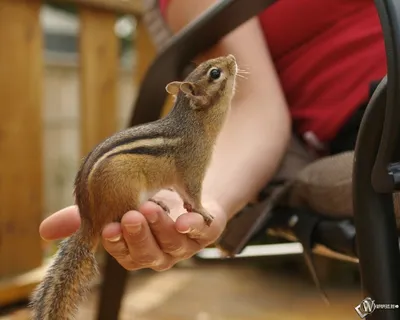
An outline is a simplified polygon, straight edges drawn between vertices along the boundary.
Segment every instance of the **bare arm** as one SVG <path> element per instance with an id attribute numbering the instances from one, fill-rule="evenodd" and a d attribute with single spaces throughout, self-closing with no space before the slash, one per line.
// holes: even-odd
<path id="1" fill-rule="evenodd" d="M 230 115 L 217 143 L 212 163 L 208 171 L 204 184 L 204 198 L 216 201 L 228 215 L 228 219 L 238 211 L 255 196 L 260 189 L 271 179 L 285 151 L 290 135 L 290 119 L 285 99 L 270 55 L 256 17 L 228 35 L 216 46 L 201 56 L 198 60 L 202 60 L 215 56 L 231 53 L 236 56 L 240 68 L 247 70 L 251 73 L 245 75 L 247 79 L 238 79 L 237 92 Z M 171 29 L 177 32 L 216 1 L 214 0 L 172 0 L 167 11 L 167 20 Z"/>

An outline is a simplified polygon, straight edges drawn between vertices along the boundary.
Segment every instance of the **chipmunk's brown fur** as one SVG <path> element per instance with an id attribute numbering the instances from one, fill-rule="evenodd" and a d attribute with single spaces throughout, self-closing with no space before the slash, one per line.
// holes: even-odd
<path id="1" fill-rule="evenodd" d="M 213 147 L 227 114 L 233 96 L 237 71 L 236 59 L 231 55 L 206 61 L 201 64 L 182 82 L 173 82 L 167 85 L 166 90 L 177 98 L 172 110 L 166 117 L 157 121 L 124 130 L 112 136 L 101 143 L 90 153 L 82 164 L 75 181 L 75 196 L 82 222 L 80 229 L 73 235 L 61 243 L 58 253 L 44 280 L 34 292 L 31 303 L 34 320 L 62 320 L 73 319 L 78 305 L 85 296 L 91 280 L 97 275 L 97 268 L 94 252 L 99 241 L 103 227 L 108 223 L 120 220 L 127 211 L 138 208 L 140 204 L 150 199 L 160 189 L 172 187 L 180 194 L 187 210 L 197 212 L 203 216 L 207 225 L 211 224 L 213 217 L 202 207 L 201 200 L 202 182 L 211 156 Z"/>

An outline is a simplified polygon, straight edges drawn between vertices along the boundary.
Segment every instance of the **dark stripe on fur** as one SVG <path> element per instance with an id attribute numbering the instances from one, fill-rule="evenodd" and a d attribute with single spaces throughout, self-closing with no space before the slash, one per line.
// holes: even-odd
<path id="1" fill-rule="evenodd" d="M 107 142 L 100 144 L 94 149 L 90 152 L 82 162 L 76 176 L 74 185 L 77 186 L 81 183 L 81 180 L 85 179 L 89 173 L 93 164 L 96 163 L 99 158 L 106 153 L 119 146 L 137 141 L 156 138 L 165 137 L 170 137 L 166 132 L 154 132 L 152 133 L 148 133 L 144 134 L 144 133 L 140 135 L 127 137 L 123 139 L 117 139 L 112 142 L 107 144 Z M 101 145 L 101 152 L 97 152 L 97 150 Z M 172 137 L 174 135 L 169 135 Z M 110 138 L 115 138 L 114 136 Z M 88 163 L 90 160 L 90 164 Z"/>
<path id="2" fill-rule="evenodd" d="M 154 133 L 138 135 L 133 137 L 128 137 L 124 139 L 119 139 L 108 145 L 102 147 L 102 152 L 97 155 L 93 160 L 92 158 L 92 163 L 94 163 L 104 154 L 119 146 L 142 140 L 153 139 L 162 137 L 166 137 L 165 133 L 158 132 L 154 132 Z"/>

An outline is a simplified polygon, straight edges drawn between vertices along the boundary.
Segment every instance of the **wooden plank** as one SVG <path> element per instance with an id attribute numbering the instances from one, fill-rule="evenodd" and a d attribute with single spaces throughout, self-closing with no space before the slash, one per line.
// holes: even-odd
<path id="1" fill-rule="evenodd" d="M 141 81 L 145 75 L 150 65 L 154 59 L 156 55 L 156 49 L 150 37 L 143 19 L 139 19 L 137 22 L 136 31 L 133 41 L 135 48 L 137 52 L 136 57 L 137 60 L 135 64 L 136 65 L 135 72 L 133 73 L 135 85 L 140 85 Z"/>
<path id="2" fill-rule="evenodd" d="M 48 258 L 43 261 L 42 265 L 25 273 L 12 277 L 0 280 L 0 308 L 21 301 L 28 300 L 32 292 L 36 287 L 43 279 L 45 275 L 53 260 L 53 256 L 52 258 Z M 99 284 L 101 280 L 101 274 L 93 280 L 91 284 L 91 288 Z M 102 270 L 103 263 L 102 259 L 99 259 L 99 266 Z"/>
<path id="3" fill-rule="evenodd" d="M 1 103 L 0 114 L 0 152 L 1 156 L 0 177 L 0 278 L 27 271 L 41 265 L 43 256 L 38 228 L 42 219 L 43 209 L 42 138 L 42 89 L 43 73 L 42 32 L 39 18 L 40 0 L 0 0 L 0 99 Z"/>
<path id="4" fill-rule="evenodd" d="M 136 57 L 136 68 L 134 74 L 133 73 L 135 86 L 140 86 L 141 82 L 147 71 L 157 54 L 156 49 L 152 41 L 149 33 L 143 20 L 139 19 L 137 24 L 135 37 L 134 41 L 137 52 Z M 161 116 L 165 116 L 170 110 L 172 106 L 173 102 L 172 98 L 169 95 L 164 105 Z"/>
<path id="5" fill-rule="evenodd" d="M 144 9 L 141 0 L 52 0 L 50 1 L 73 3 L 79 5 L 83 5 L 97 9 L 104 9 L 109 11 L 113 11 L 115 13 L 121 13 L 134 15 L 135 17 L 139 17 L 143 15 Z"/>
<path id="6" fill-rule="evenodd" d="M 114 26 L 116 19 L 115 14 L 109 12 L 96 10 L 84 7 L 80 11 L 81 30 L 80 31 L 80 78 L 81 84 L 80 88 L 81 128 L 81 152 L 82 156 L 86 155 L 97 143 L 114 133 L 117 129 L 117 91 L 119 60 L 119 42 L 114 31 Z"/>

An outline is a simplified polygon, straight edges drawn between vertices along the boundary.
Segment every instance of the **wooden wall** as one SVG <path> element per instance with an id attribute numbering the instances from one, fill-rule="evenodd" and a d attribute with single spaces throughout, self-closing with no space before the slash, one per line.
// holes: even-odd
<path id="1" fill-rule="evenodd" d="M 148 67 L 156 55 L 156 51 L 140 18 L 141 12 L 140 0 L 117 1 L 111 0 L 64 0 L 78 5 L 80 24 L 79 42 L 80 58 L 78 66 L 48 65 L 44 59 L 43 34 L 39 17 L 42 0 L 0 0 L 0 214 L 0 305 L 27 297 L 45 270 L 43 263 L 44 251 L 43 241 L 39 238 L 38 227 L 44 217 L 62 207 L 72 203 L 72 183 L 80 160 L 95 144 L 127 124 L 137 87 Z M 114 31 L 114 26 L 118 12 L 135 15 L 138 20 L 136 43 L 137 57 L 135 65 L 139 66 L 136 72 L 121 70 L 119 62 L 120 43 Z M 172 100 L 168 100 L 164 109 L 164 114 L 170 109 Z M 61 190 L 56 188 L 57 184 L 62 185 Z"/>
<path id="2" fill-rule="evenodd" d="M 43 261 L 43 243 L 38 234 L 38 226 L 48 212 L 44 211 L 46 200 L 44 189 L 44 169 L 46 156 L 54 151 L 43 148 L 47 138 L 44 129 L 45 116 L 43 108 L 46 94 L 44 69 L 43 34 L 40 21 L 40 9 L 43 2 L 39 0 L 0 0 L 0 156 L 0 279 L 23 273 L 40 266 Z M 139 14 L 140 6 L 137 0 L 122 1 L 92 0 L 72 1 L 79 4 L 80 30 L 80 63 L 78 83 L 80 126 L 79 131 L 80 149 L 78 159 L 83 156 L 98 142 L 118 129 L 119 82 L 119 41 L 114 30 L 117 13 Z"/>
<path id="3" fill-rule="evenodd" d="M 43 207 L 42 178 L 42 121 L 41 117 L 42 103 L 42 80 L 43 76 L 42 45 L 42 34 L 39 21 L 39 11 L 41 3 L 37 0 L 0 0 L 0 156 L 0 277 L 29 270 L 40 265 L 42 261 L 41 241 L 38 235 L 38 229 L 42 216 Z"/>

